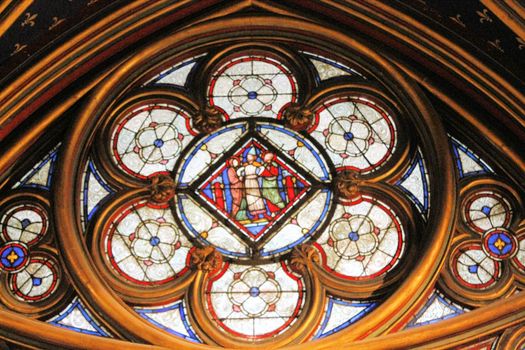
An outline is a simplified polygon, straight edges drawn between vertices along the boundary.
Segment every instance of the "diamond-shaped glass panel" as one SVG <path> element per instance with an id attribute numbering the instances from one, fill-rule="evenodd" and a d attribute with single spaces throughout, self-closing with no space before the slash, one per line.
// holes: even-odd
<path id="1" fill-rule="evenodd" d="M 251 140 L 246 143 L 220 166 L 198 187 L 198 193 L 204 200 L 223 213 L 229 220 L 233 224 L 248 237 L 254 241 L 259 240 L 277 220 L 284 216 L 307 191 L 310 186 L 309 182 L 299 174 L 277 154 L 255 140 Z"/>

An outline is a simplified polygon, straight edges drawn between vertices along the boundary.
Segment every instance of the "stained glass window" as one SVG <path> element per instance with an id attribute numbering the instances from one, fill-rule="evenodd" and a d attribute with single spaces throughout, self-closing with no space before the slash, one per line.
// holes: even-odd
<path id="1" fill-rule="evenodd" d="M 148 307 L 135 307 L 135 310 L 144 318 L 158 327 L 167 331 L 179 337 L 195 342 L 203 343 L 196 334 L 192 327 L 188 318 L 187 306 L 186 306 L 184 301 L 178 301 L 167 305 Z"/>
<path id="2" fill-rule="evenodd" d="M 336 283 L 376 281 L 403 270 L 397 267 L 409 249 L 410 243 L 405 208 L 384 192 L 365 188 L 353 195 L 343 194 L 339 188 L 342 176 L 363 174 L 372 179 L 376 170 L 388 167 L 398 148 L 398 121 L 393 110 L 377 98 L 351 91 L 328 95 L 310 105 L 312 118 L 302 127 L 293 126 L 290 117 L 301 98 L 301 80 L 295 73 L 297 66 L 274 55 L 240 54 L 216 60 L 210 73 L 205 95 L 208 106 L 197 111 L 175 99 L 164 96 L 162 102 L 148 98 L 121 109 L 111 117 L 109 144 L 98 149 L 108 155 L 94 155 L 87 161 L 83 178 L 82 211 L 88 237 L 92 229 L 94 253 L 100 248 L 105 256 L 98 267 L 117 278 L 112 282 L 123 294 L 128 293 L 125 285 L 178 290 L 177 283 L 183 285 L 196 269 L 205 268 L 209 275 L 200 290 L 195 290 L 187 305 L 181 301 L 147 305 L 146 299 L 133 308 L 147 321 L 181 338 L 199 342 L 207 340 L 198 323 L 208 323 L 218 329 L 217 337 L 232 337 L 250 343 L 278 337 L 296 328 L 312 306 L 312 277 L 301 269 L 297 259 L 305 252 L 319 256 L 319 265 Z M 342 330 L 373 310 L 379 303 L 378 299 L 347 299 L 327 296 L 322 299 L 326 314 L 316 321 L 316 338 L 321 338 Z M 422 153 L 419 149 L 398 184 L 424 215 L 429 209 L 429 179 Z M 175 63 L 149 80 L 146 84 L 176 85 L 188 89 L 187 79 L 210 59 L 204 55 Z M 318 84 L 331 78 L 364 77 L 352 68 L 322 56 L 305 54 L 318 70 Z M 128 177 L 145 183 L 151 196 L 144 191 L 125 200 L 116 187 L 108 185 L 110 176 L 121 177 L 120 183 L 126 185 Z M 217 110 L 223 121 L 209 131 L 203 131 L 201 126 Z M 216 250 L 221 258 L 220 264 L 215 259 L 210 247 Z M 192 308 L 205 308 L 205 314 L 192 313 Z M 100 159 L 111 159 L 114 165 L 108 166 Z"/>
<path id="3" fill-rule="evenodd" d="M 20 300 L 28 302 L 36 302 L 48 298 L 56 289 L 60 279 L 60 272 L 58 269 L 58 263 L 52 256 L 42 253 L 32 255 L 24 269 L 15 274 L 12 274 L 9 279 L 9 285 L 13 292 Z"/>
<path id="4" fill-rule="evenodd" d="M 75 179 L 76 220 L 93 269 L 145 327 L 151 326 L 181 340 L 227 347 L 260 346 L 274 341 L 284 345 L 329 337 L 341 332 L 350 332 L 354 324 L 372 318 L 376 309 L 386 306 L 433 238 L 428 231 L 439 208 L 430 205 L 440 196 L 435 154 L 421 138 L 421 124 L 380 81 L 350 59 L 295 49 L 259 49 L 185 54 L 182 58 L 146 68 L 120 98 L 103 108 L 82 149 Z M 439 279 L 425 290 L 392 329 L 421 327 L 455 317 L 493 300 L 495 295 L 511 295 L 525 276 L 525 234 L 519 223 L 522 218 L 520 196 L 501 180 L 480 156 L 449 134 L 451 155 L 459 175 L 455 232 L 448 233 L 450 244 Z M 106 315 L 93 305 L 75 280 L 76 293 L 69 293 L 68 274 L 57 251 L 66 233 L 56 231 L 56 198 L 52 194 L 54 175 L 60 154 L 56 146 L 24 173 L 5 199 L 0 198 L 0 268 L 5 274 L 6 291 L 0 289 L 0 300 L 32 306 L 34 314 L 55 326 L 99 337 L 120 337 Z"/>
<path id="5" fill-rule="evenodd" d="M 448 267 L 445 271 L 446 281 L 444 285 L 460 297 L 460 290 L 465 290 L 480 296 L 490 295 L 489 291 L 505 292 L 510 293 L 513 289 L 507 289 L 509 278 L 519 278 L 525 271 L 521 262 L 523 258 L 521 239 L 522 235 L 516 223 L 516 209 L 519 205 L 519 200 L 509 188 L 503 184 L 493 180 L 473 180 L 472 185 L 463 190 L 461 205 L 461 222 L 459 228 L 462 238 L 455 242 Z M 462 298 L 474 306 L 480 305 L 475 300 Z"/>
<path id="6" fill-rule="evenodd" d="M 72 330 L 76 332 L 104 337 L 111 337 L 108 331 L 97 322 L 86 308 L 78 297 L 75 297 L 69 305 L 57 315 L 46 321 L 54 325 Z"/>
<path id="7" fill-rule="evenodd" d="M 115 192 L 104 179 L 103 179 L 93 161 L 88 161 L 83 176 L 83 191 L 81 192 L 80 199 L 82 204 L 81 221 L 85 224 L 90 221 L 106 200 Z"/>
<path id="8" fill-rule="evenodd" d="M 406 192 L 425 218 L 428 213 L 430 200 L 429 176 L 425 162 L 419 151 L 409 168 L 397 184 L 399 186 Z"/>
<path id="9" fill-rule="evenodd" d="M 161 284 L 170 281 L 186 272 L 188 268 L 188 255 L 192 245 L 180 231 L 174 223 L 172 215 L 167 206 L 153 205 L 144 201 L 140 201 L 128 204 L 117 217 L 111 219 L 111 225 L 104 233 L 102 238 L 109 262 L 116 271 L 125 278 L 138 284 Z"/>
<path id="10" fill-rule="evenodd" d="M 156 76 L 146 83 L 145 85 L 153 85 L 164 84 L 182 87 L 186 86 L 189 77 L 197 63 L 200 57 L 204 56 L 206 54 L 202 54 L 196 56 L 177 63 L 171 67 L 161 72 Z"/>
<path id="11" fill-rule="evenodd" d="M 9 272 L 6 278 L 9 294 L 7 298 L 31 304 L 36 303 L 41 303 L 52 296 L 61 284 L 62 272 L 55 253 L 46 249 L 46 242 L 49 238 L 50 222 L 46 204 L 38 197 L 16 197 L 9 199 L 0 212 L 0 270 Z"/>
<path id="12" fill-rule="evenodd" d="M 43 208 L 36 205 L 28 204 L 23 204 L 10 207 L 2 218 L 2 234 L 4 241 L 19 241 L 29 245 L 36 243 L 47 231 L 48 227 L 48 220 Z"/>
<path id="13" fill-rule="evenodd" d="M 508 225 L 511 219 L 512 212 L 509 203 L 500 195 L 494 192 L 489 192 L 481 191 L 470 197 L 464 207 L 464 218 L 468 225 L 478 232 L 481 232 L 498 227 L 504 227 Z"/>
<path id="14" fill-rule="evenodd" d="M 363 317 L 377 306 L 377 302 L 369 301 L 364 302 L 360 301 L 350 301 L 331 296 L 327 298 L 325 314 L 317 332 L 314 338 L 323 338 L 335 333 L 345 328 L 354 323 Z"/>
<path id="15" fill-rule="evenodd" d="M 293 324 L 302 308 L 305 298 L 304 281 L 291 271 L 284 263 L 248 267 L 240 265 L 225 264 L 224 269 L 215 277 L 210 279 L 205 292 L 207 305 L 214 321 L 222 328 L 236 336 L 254 341 L 271 337 L 282 332 Z"/>
<path id="16" fill-rule="evenodd" d="M 473 176 L 488 173 L 493 173 L 493 171 L 487 163 L 479 157 L 476 153 L 460 142 L 460 141 L 449 135 L 452 144 L 453 152 L 456 164 L 460 177 Z"/>
<path id="17" fill-rule="evenodd" d="M 23 187 L 33 187 L 40 188 L 48 190 L 50 189 L 51 181 L 55 164 L 57 157 L 57 151 L 60 145 L 60 144 L 56 146 L 40 161 L 26 174 L 15 184 L 14 188 Z"/>
<path id="18" fill-rule="evenodd" d="M 342 63 L 316 54 L 303 52 L 306 57 L 308 57 L 314 66 L 317 72 L 319 82 L 333 78 L 338 77 L 357 75 L 362 78 L 364 78 L 363 74 L 360 73 L 354 69 L 349 67 Z"/>
<path id="19" fill-rule="evenodd" d="M 434 290 L 429 296 L 428 299 L 421 309 L 417 312 L 413 319 L 408 323 L 407 328 L 417 327 L 438 322 L 441 320 L 452 318 L 469 311 L 469 309 L 461 306 L 448 299 L 443 293 L 438 290 Z"/>
<path id="20" fill-rule="evenodd" d="M 397 264 L 403 253 L 405 242 L 405 234 L 401 223 L 393 211 L 385 204 L 373 198 L 364 195 L 360 203 L 347 205 L 341 204 L 337 206 L 331 223 L 320 237 L 316 243 L 320 250 L 322 255 L 323 266 L 333 273 L 344 278 L 353 279 L 366 279 L 376 277 L 383 274 Z"/>

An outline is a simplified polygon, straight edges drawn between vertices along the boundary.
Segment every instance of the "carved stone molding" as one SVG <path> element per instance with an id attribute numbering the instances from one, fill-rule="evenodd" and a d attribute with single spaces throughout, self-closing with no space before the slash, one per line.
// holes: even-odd
<path id="1" fill-rule="evenodd" d="M 311 263 L 320 263 L 320 257 L 318 252 L 312 244 L 304 244 L 295 248 L 292 252 L 290 263 L 291 268 L 296 272 L 301 274 L 305 274 L 308 270 Z"/>
<path id="2" fill-rule="evenodd" d="M 336 180 L 336 186 L 338 195 L 348 200 L 353 200 L 359 196 L 359 189 L 363 182 L 363 180 L 359 179 L 358 173 L 351 171 L 348 170 L 338 173 Z"/>
<path id="3" fill-rule="evenodd" d="M 212 272 L 217 270 L 221 267 L 222 263 L 222 257 L 220 253 L 214 247 L 210 246 L 206 246 L 202 248 L 198 248 L 194 250 L 191 256 L 191 262 L 196 269 L 205 272 Z"/>
<path id="4" fill-rule="evenodd" d="M 223 120 L 223 116 L 221 112 L 217 107 L 213 106 L 207 106 L 206 108 L 194 116 L 192 122 L 194 128 L 203 133 L 210 133 L 216 130 L 222 126 Z"/>
<path id="5" fill-rule="evenodd" d="M 296 131 L 302 131 L 308 129 L 311 125 L 314 119 L 314 114 L 310 109 L 302 107 L 301 105 L 296 103 L 292 103 L 283 111 L 282 116 L 286 126 Z"/>
<path id="6" fill-rule="evenodd" d="M 175 184 L 171 177 L 167 175 L 162 174 L 156 175 L 151 178 L 150 193 L 150 200 L 156 203 L 166 203 L 174 197 L 175 193 Z"/>

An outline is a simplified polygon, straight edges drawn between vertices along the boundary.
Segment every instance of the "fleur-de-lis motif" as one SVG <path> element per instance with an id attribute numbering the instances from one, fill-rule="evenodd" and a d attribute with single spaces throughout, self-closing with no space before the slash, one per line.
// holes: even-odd
<path id="1" fill-rule="evenodd" d="M 21 26 L 22 27 L 29 26 L 33 27 L 35 24 L 35 20 L 38 16 L 38 14 L 31 14 L 30 12 L 26 12 L 28 13 L 25 13 L 25 19 L 22 21 Z"/>
<path id="2" fill-rule="evenodd" d="M 450 16 L 449 18 L 456 23 L 464 28 L 466 28 L 466 24 L 461 20 L 461 16 L 462 15 L 458 14 L 455 16 Z"/>
<path id="3" fill-rule="evenodd" d="M 9 55 L 12 56 L 13 56 L 28 46 L 26 44 L 22 45 L 20 43 L 16 43 L 14 46 L 15 48 L 11 54 Z"/>
<path id="4" fill-rule="evenodd" d="M 504 53 L 504 49 L 501 46 L 501 40 L 497 39 L 496 40 L 490 41 L 488 41 L 488 44 L 492 46 L 491 47 L 496 49 L 502 53 Z"/>
<path id="5" fill-rule="evenodd" d="M 53 23 L 48 27 L 48 30 L 52 30 L 53 29 L 66 20 L 64 18 L 60 19 L 56 16 L 52 18 Z"/>
<path id="6" fill-rule="evenodd" d="M 442 17 L 441 13 L 431 6 L 425 2 L 423 2 L 423 11 L 427 12 L 428 13 L 432 16 L 437 17 L 435 18 L 441 19 Z"/>
<path id="7" fill-rule="evenodd" d="M 521 50 L 525 48 L 525 40 L 521 39 L 523 38 L 517 37 L 516 38 L 516 39 L 519 45 L 518 44 L 518 49 Z"/>
<path id="8" fill-rule="evenodd" d="M 482 10 L 484 11 L 476 11 L 476 12 L 480 18 L 480 20 L 479 18 L 480 23 L 488 22 L 492 22 L 493 21 L 489 14 L 488 10 L 486 8 Z"/>

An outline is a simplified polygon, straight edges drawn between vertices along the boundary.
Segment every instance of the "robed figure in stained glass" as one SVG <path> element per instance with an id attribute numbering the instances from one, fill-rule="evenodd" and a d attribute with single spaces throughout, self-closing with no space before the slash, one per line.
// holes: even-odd
<path id="1" fill-rule="evenodd" d="M 232 198 L 231 216 L 235 217 L 239 211 L 243 198 L 244 194 L 244 190 L 242 178 L 237 173 L 240 167 L 240 162 L 238 158 L 234 157 L 228 161 L 228 167 L 227 174 L 230 185 L 230 191 Z"/>
<path id="2" fill-rule="evenodd" d="M 264 170 L 261 172 L 260 176 L 262 179 L 262 196 L 266 201 L 269 210 L 272 215 L 273 216 L 286 206 L 285 205 L 279 192 L 279 188 L 277 178 L 279 174 L 279 169 L 277 163 L 273 160 L 275 156 L 272 152 L 267 152 L 263 154 L 263 159 L 264 163 L 263 166 Z"/>
<path id="3" fill-rule="evenodd" d="M 237 171 L 238 177 L 244 177 L 245 194 L 249 213 L 255 217 L 261 215 L 266 216 L 266 208 L 262 197 L 258 179 L 259 178 L 259 174 L 262 170 L 261 164 L 256 161 L 257 157 L 256 149 L 251 148 L 246 156 L 247 162 Z"/>

